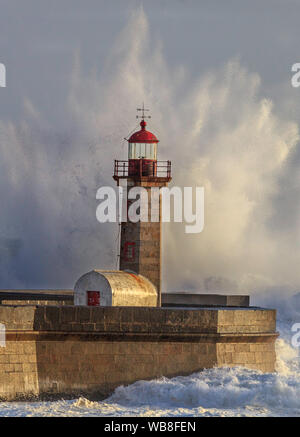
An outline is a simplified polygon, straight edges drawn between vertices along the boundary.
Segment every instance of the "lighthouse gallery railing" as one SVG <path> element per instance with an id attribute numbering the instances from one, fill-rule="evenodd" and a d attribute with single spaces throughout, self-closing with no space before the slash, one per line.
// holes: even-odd
<path id="1" fill-rule="evenodd" d="M 162 177 L 171 178 L 171 161 L 155 161 L 144 159 L 140 159 L 138 160 L 123 161 L 117 160 L 114 161 L 114 176 L 119 178 L 131 176 L 143 176 L 158 177 Z"/>

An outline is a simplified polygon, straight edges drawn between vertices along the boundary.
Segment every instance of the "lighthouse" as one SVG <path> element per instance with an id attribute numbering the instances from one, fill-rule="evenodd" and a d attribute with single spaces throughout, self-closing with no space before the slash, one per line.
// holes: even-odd
<path id="1" fill-rule="evenodd" d="M 119 160 L 115 160 L 114 171 L 114 178 L 119 186 L 124 178 L 127 183 L 127 220 L 121 222 L 120 255 L 120 270 L 130 271 L 144 276 L 157 288 L 157 306 L 161 306 L 161 302 L 162 236 L 161 196 L 160 192 L 157 197 L 156 216 L 154 220 L 150 213 L 152 197 L 150 189 L 155 188 L 159 189 L 168 185 L 171 180 L 171 161 L 157 161 L 159 140 L 153 133 L 146 129 L 147 125 L 145 118 L 151 118 L 145 115 L 145 111 L 149 111 L 143 107 L 138 109 L 142 114 L 136 118 L 141 118 L 140 129 L 132 134 L 126 141 L 128 142 L 128 159 L 124 161 Z M 128 197 L 129 190 L 133 187 L 143 187 L 146 191 L 149 204 L 149 213 L 148 220 L 135 222 L 130 221 L 128 211 L 133 200 Z"/>

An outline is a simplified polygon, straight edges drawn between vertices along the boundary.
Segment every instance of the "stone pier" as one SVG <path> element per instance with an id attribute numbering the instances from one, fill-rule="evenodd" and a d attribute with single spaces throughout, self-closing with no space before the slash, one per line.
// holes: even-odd
<path id="1" fill-rule="evenodd" d="M 119 385 L 132 383 L 137 380 L 186 375 L 216 366 L 234 366 L 238 365 L 273 373 L 275 366 L 276 311 L 254 307 L 244 308 L 214 308 L 180 309 L 133 307 L 16 306 L 2 305 L 0 309 L 0 322 L 6 326 L 6 347 L 0 347 L 0 399 L 9 400 L 40 397 L 45 398 L 72 397 L 82 395 L 99 399 L 109 395 Z"/>

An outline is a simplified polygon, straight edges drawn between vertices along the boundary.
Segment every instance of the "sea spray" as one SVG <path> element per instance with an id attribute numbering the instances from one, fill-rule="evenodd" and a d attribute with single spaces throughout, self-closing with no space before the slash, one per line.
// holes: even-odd
<path id="1" fill-rule="evenodd" d="M 181 224 L 165 224 L 163 247 L 164 287 L 167 291 L 192 289 L 196 291 L 242 293 L 280 285 L 293 288 L 300 284 L 299 208 L 295 199 L 299 198 L 298 167 L 294 164 L 298 149 L 298 125 L 292 120 L 285 120 L 262 92 L 259 75 L 246 69 L 238 60 L 230 60 L 221 67 L 190 77 L 186 67 L 169 65 L 164 55 L 161 44 L 154 39 L 146 16 L 142 9 L 138 9 L 116 39 L 106 63 L 97 67 L 96 72 L 85 71 L 78 56 L 75 60 L 62 118 L 53 125 L 40 109 L 26 95 L 23 118 L 20 122 L 0 121 L 0 196 L 2 200 L 0 247 L 0 287 L 5 288 L 72 288 L 79 273 L 94 268 L 96 258 L 98 268 L 111 268 L 118 264 L 117 225 L 97 222 L 95 215 L 97 205 L 96 192 L 100 186 L 113 185 L 112 164 L 114 157 L 126 154 L 122 138 L 136 126 L 132 116 L 137 106 L 144 100 L 152 110 L 151 128 L 160 138 L 160 157 L 172 159 L 173 181 L 178 186 L 204 186 L 206 196 L 204 232 L 191 236 L 177 230 Z"/>

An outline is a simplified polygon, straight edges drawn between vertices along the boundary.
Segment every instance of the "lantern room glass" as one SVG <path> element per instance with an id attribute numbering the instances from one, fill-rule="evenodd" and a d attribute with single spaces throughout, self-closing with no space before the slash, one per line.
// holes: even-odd
<path id="1" fill-rule="evenodd" d="M 128 159 L 147 159 L 156 160 L 157 158 L 157 143 L 129 143 L 128 154 Z"/>

